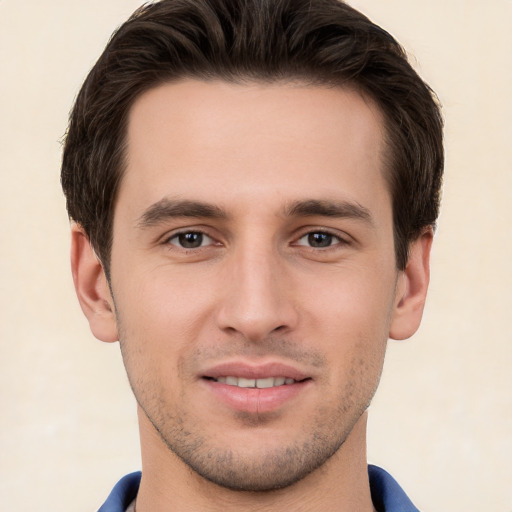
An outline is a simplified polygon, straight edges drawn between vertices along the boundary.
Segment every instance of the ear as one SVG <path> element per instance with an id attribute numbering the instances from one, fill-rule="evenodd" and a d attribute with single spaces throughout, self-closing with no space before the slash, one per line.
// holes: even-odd
<path id="1" fill-rule="evenodd" d="M 433 230 L 429 228 L 410 244 L 408 261 L 405 269 L 399 273 L 396 291 L 394 308 L 390 328 L 389 337 L 396 340 L 404 340 L 413 335 L 419 327 L 422 317 L 430 276 L 430 254 L 433 237 Z"/>
<path id="2" fill-rule="evenodd" d="M 103 267 L 91 245 L 88 237 L 79 225 L 73 223 L 71 234 L 71 265 L 74 284 L 78 299 L 83 312 L 87 318 L 93 335 L 98 339 L 105 342 L 113 342 L 118 340 L 118 336 L 114 305 L 110 290 Z"/>

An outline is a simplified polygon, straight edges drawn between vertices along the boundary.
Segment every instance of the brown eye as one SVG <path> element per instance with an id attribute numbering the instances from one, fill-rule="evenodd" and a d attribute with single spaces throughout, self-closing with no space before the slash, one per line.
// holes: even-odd
<path id="1" fill-rule="evenodd" d="M 328 248 L 332 246 L 343 242 L 340 238 L 332 234 L 327 232 L 318 231 L 306 234 L 299 239 L 297 243 L 298 245 L 307 246 L 313 248 Z"/>
<path id="2" fill-rule="evenodd" d="M 169 241 L 173 245 L 186 249 L 194 249 L 199 248 L 212 243 L 212 239 L 203 233 L 191 231 L 192 232 L 187 232 L 179 233 L 173 236 Z"/>
<path id="3" fill-rule="evenodd" d="M 327 233 L 323 233 L 311 233 L 307 235 L 308 242 L 311 247 L 328 247 L 332 245 L 333 240 L 333 236 Z"/>

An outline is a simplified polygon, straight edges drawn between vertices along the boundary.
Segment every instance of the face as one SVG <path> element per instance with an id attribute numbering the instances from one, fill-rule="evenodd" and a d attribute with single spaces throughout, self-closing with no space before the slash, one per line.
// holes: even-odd
<path id="1" fill-rule="evenodd" d="M 262 490 L 290 485 L 324 464 L 343 445 L 369 404 L 379 379 L 396 299 L 397 275 L 393 242 L 391 202 L 383 174 L 383 123 L 377 108 L 354 91 L 289 84 L 272 85 L 185 81 L 156 88 L 142 95 L 132 108 L 128 126 L 127 166 L 115 209 L 111 271 L 111 284 L 122 352 L 128 375 L 143 415 L 149 420 L 171 451 L 201 476 L 231 489 Z"/>

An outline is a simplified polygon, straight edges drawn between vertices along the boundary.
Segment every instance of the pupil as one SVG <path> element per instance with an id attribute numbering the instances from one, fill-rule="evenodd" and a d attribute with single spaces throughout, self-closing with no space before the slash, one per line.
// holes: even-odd
<path id="1" fill-rule="evenodd" d="M 325 233 L 312 233 L 308 235 L 308 240 L 309 244 L 313 247 L 329 247 L 332 242 L 332 235 Z"/>
<path id="2" fill-rule="evenodd" d="M 184 233 L 179 235 L 179 242 L 182 247 L 187 248 L 196 248 L 201 246 L 203 239 L 202 233 L 190 232 L 192 233 Z"/>

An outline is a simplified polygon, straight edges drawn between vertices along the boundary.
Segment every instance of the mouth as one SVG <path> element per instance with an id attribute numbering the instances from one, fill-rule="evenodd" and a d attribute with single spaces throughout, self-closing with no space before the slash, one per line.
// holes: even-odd
<path id="1" fill-rule="evenodd" d="M 296 401 L 299 395 L 304 397 L 308 389 L 312 389 L 313 378 L 295 367 L 277 362 L 268 362 L 264 364 L 247 363 L 240 361 L 221 364 L 207 370 L 201 375 L 201 380 L 206 386 L 210 393 L 231 409 L 243 412 L 260 414 L 266 412 L 276 411 Z"/>
<path id="2" fill-rule="evenodd" d="M 250 388 L 265 389 L 294 384 L 309 379 L 303 379 L 299 381 L 292 378 L 281 376 L 275 377 L 253 378 L 249 378 L 233 376 L 220 376 L 216 378 L 210 377 L 205 377 L 206 379 L 236 387 L 243 388 Z"/>

